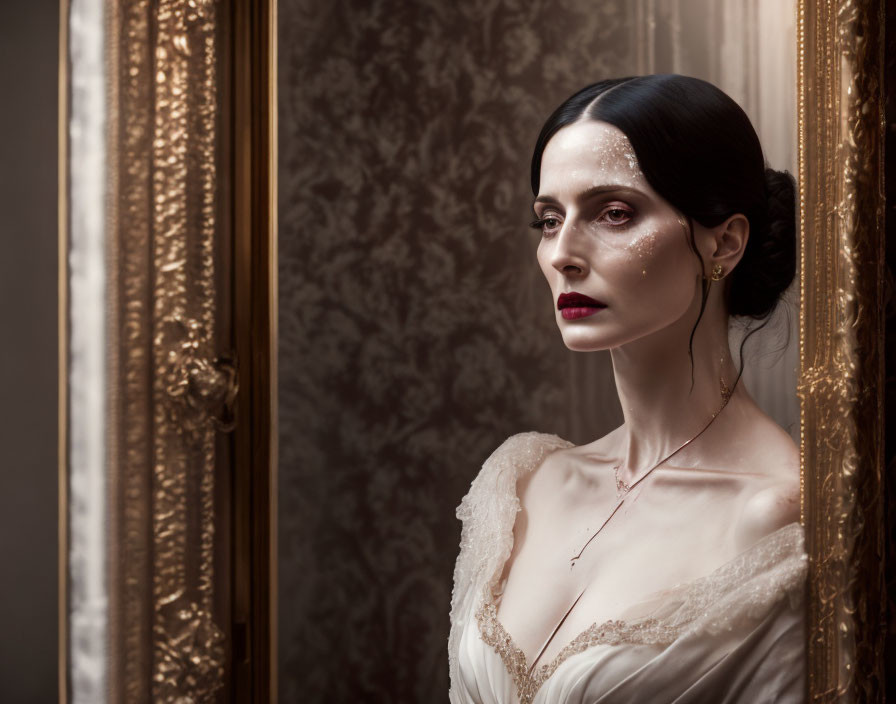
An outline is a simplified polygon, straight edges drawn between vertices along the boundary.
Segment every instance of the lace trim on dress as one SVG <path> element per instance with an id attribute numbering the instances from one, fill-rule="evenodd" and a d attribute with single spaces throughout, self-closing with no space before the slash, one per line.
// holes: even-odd
<path id="1" fill-rule="evenodd" d="M 475 615 L 483 642 L 493 648 L 501 658 L 516 687 L 520 704 L 530 704 L 540 688 L 566 659 L 587 649 L 600 644 L 618 644 L 636 641 L 639 629 L 658 623 L 654 620 L 636 624 L 617 620 L 613 620 L 600 624 L 594 624 L 567 645 L 548 663 L 539 667 L 530 675 L 526 656 L 516 644 L 497 618 L 497 606 L 491 601 L 485 599 Z"/>
<path id="2" fill-rule="evenodd" d="M 513 527 L 520 504 L 516 491 L 517 480 L 540 465 L 546 456 L 557 449 L 571 447 L 572 443 L 555 435 L 537 432 L 526 432 L 510 436 L 487 458 L 457 509 L 457 518 L 462 521 L 460 552 L 455 565 L 450 616 L 451 623 L 448 646 L 451 689 L 448 696 L 452 702 L 459 701 L 456 690 L 460 682 L 458 659 L 461 633 L 473 614 L 483 584 L 497 580 L 501 568 L 510 556 L 513 542 Z"/>
<path id="3" fill-rule="evenodd" d="M 807 557 L 803 549 L 803 530 L 799 523 L 792 523 L 767 536 L 751 548 L 707 576 L 656 594 L 678 605 L 661 617 L 646 617 L 630 621 L 614 620 L 593 624 L 577 636 L 548 663 L 539 667 L 530 675 L 526 656 L 498 620 L 494 595 L 488 584 L 484 586 L 481 603 L 475 616 L 483 642 L 492 647 L 501 658 L 517 689 L 520 704 L 530 704 L 540 688 L 568 658 L 595 646 L 627 644 L 668 645 L 687 633 L 704 632 L 715 634 L 733 627 L 736 621 L 761 617 L 773 605 L 789 594 L 792 609 L 800 605 L 807 566 Z"/>
<path id="4" fill-rule="evenodd" d="M 801 526 L 796 522 L 770 535 L 708 577 L 662 593 L 665 614 L 651 613 L 655 618 L 594 625 L 568 644 L 552 661 L 535 672 L 531 682 L 515 674 L 521 661 L 523 674 L 529 677 L 522 652 L 514 653 L 515 644 L 487 606 L 494 601 L 489 597 L 511 552 L 513 540 L 513 527 L 520 504 L 516 491 L 516 480 L 535 468 L 554 450 L 574 446 L 571 442 L 550 434 L 530 432 L 517 434 L 504 441 L 485 462 L 456 511 L 462 525 L 460 551 L 455 566 L 450 617 L 449 651 L 450 701 L 459 702 L 460 675 L 458 657 L 461 634 L 476 616 L 483 640 L 498 651 L 519 690 L 521 701 L 530 701 L 541 685 L 568 657 L 601 643 L 646 642 L 651 633 L 658 643 L 666 641 L 681 631 L 702 629 L 712 634 L 732 627 L 737 620 L 756 617 L 787 592 L 794 607 L 800 602 L 807 567 Z"/>

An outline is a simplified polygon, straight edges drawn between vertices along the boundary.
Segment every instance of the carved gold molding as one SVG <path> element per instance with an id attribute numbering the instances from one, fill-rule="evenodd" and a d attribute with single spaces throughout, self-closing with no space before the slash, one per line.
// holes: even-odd
<path id="1" fill-rule="evenodd" d="M 81 0 L 77 17 L 61 4 L 60 60 L 60 397 L 60 700 L 65 703 L 75 690 L 82 699 L 135 703 L 150 702 L 275 701 L 275 613 L 276 317 L 275 171 L 276 167 L 275 0 Z M 70 186 L 84 176 L 69 158 L 71 134 L 99 136 L 90 202 L 79 202 L 79 214 L 89 213 L 94 249 L 77 251 L 101 277 L 81 276 L 102 292 L 88 320 L 103 336 L 89 350 L 105 358 L 82 384 L 102 400 L 103 418 L 78 420 L 102 434 L 90 468 L 103 479 L 103 489 L 72 511 L 69 390 L 70 344 Z M 78 608 L 98 614 L 89 631 L 72 620 L 71 513 L 90 518 L 94 553 L 77 557 L 95 567 L 103 596 Z M 104 55 L 79 60 L 75 73 L 68 47 L 73 32 L 84 46 L 104 48 Z M 86 78 L 92 91 L 75 124 L 67 97 L 82 89 Z M 104 200 L 104 218 L 93 216 Z M 71 664 L 76 651 L 80 670 Z"/>
<path id="2" fill-rule="evenodd" d="M 884 3 L 879 0 L 799 1 L 799 109 L 801 260 L 801 371 L 799 389 L 802 405 L 803 522 L 806 526 L 810 566 L 808 610 L 808 654 L 810 702 L 883 702 L 883 571 L 882 567 L 883 363 L 884 200 L 883 195 L 883 47 Z"/>
<path id="3" fill-rule="evenodd" d="M 228 476 L 229 452 L 218 440 L 218 432 L 232 428 L 237 379 L 235 364 L 220 355 L 230 343 L 223 333 L 229 313 L 222 283 L 228 264 L 226 212 L 219 169 L 223 153 L 220 122 L 225 106 L 219 67 L 221 15 L 228 5 L 212 0 L 138 0 L 107 3 L 109 213 L 107 223 L 110 323 L 108 466 L 110 505 L 109 585 L 109 700 L 130 702 L 169 701 L 216 702 L 227 680 L 226 642 L 229 634 L 229 563 L 215 546 L 229 544 L 229 538 L 215 534 L 226 526 L 227 489 L 218 478 Z"/>

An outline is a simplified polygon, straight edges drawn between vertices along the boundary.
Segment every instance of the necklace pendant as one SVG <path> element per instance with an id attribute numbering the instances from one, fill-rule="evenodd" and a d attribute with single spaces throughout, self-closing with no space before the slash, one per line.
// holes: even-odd
<path id="1" fill-rule="evenodd" d="M 732 395 L 732 391 L 727 385 L 722 377 L 720 377 L 720 392 L 722 400 L 722 407 L 724 407 L 729 401 Z"/>
<path id="2" fill-rule="evenodd" d="M 621 498 L 624 495 L 630 491 L 631 487 L 623 481 L 616 475 L 616 492 L 617 498 Z"/>
<path id="3" fill-rule="evenodd" d="M 614 474 L 616 486 L 616 491 L 617 499 L 620 498 L 629 491 L 631 487 L 622 480 L 619 475 L 619 470 L 621 466 L 621 463 L 614 467 Z"/>

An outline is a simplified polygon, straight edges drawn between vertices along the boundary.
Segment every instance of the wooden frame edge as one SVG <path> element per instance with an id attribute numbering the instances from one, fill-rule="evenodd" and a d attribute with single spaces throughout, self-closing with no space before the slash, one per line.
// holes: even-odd
<path id="1" fill-rule="evenodd" d="M 270 538 L 268 576 L 269 580 L 270 658 L 269 687 L 271 704 L 276 704 L 278 700 L 278 615 L 279 601 L 278 576 L 278 463 L 279 459 L 278 386 L 279 315 L 278 242 L 278 61 L 278 0 L 270 0 L 270 12 L 267 32 L 269 45 L 267 58 L 269 82 L 268 88 L 269 98 L 268 108 L 269 192 L 268 200 L 270 249 L 268 266 L 270 279 L 268 290 L 270 305 L 271 348 L 270 357 L 271 371 L 269 380 L 270 398 L 270 450 L 269 523 Z"/>
<path id="2" fill-rule="evenodd" d="M 248 697 L 255 702 L 275 702 L 277 698 L 277 637 L 276 620 L 277 598 L 277 421 L 277 257 L 276 234 L 277 191 L 276 0 L 235 0 L 233 8 L 233 121 L 234 321 L 235 347 L 240 366 L 240 418 L 235 431 L 235 497 L 249 497 L 234 509 L 234 621 L 247 623 L 246 663 L 244 668 L 234 667 L 234 695 Z"/>

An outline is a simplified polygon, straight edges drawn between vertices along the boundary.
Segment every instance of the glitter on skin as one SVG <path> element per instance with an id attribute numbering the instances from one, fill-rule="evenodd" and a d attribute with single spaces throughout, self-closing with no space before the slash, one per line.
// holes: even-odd
<path id="1" fill-rule="evenodd" d="M 629 253 L 630 258 L 634 259 L 635 255 L 641 262 L 643 267 L 641 273 L 643 277 L 647 277 L 646 261 L 650 259 L 655 249 L 658 233 L 655 231 L 650 231 L 638 237 L 630 242 L 626 247 Z"/>
<path id="2" fill-rule="evenodd" d="M 627 249 L 632 253 L 637 255 L 639 259 L 643 259 L 652 255 L 655 249 L 658 233 L 655 231 L 651 231 L 635 239 L 627 245 Z"/>

